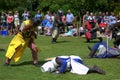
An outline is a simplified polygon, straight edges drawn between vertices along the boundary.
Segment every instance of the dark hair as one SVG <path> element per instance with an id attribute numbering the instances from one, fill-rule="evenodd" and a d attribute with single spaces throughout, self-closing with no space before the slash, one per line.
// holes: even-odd
<path id="1" fill-rule="evenodd" d="M 61 61 L 59 57 L 55 57 L 57 58 L 55 60 L 57 64 L 61 65 Z"/>
<path id="2" fill-rule="evenodd" d="M 39 21 L 35 18 L 32 18 L 31 20 L 33 24 L 33 26 L 37 27 L 39 25 Z"/>

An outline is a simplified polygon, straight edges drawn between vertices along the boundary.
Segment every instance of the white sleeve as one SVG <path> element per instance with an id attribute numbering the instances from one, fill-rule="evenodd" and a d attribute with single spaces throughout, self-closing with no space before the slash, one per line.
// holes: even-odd
<path id="1" fill-rule="evenodd" d="M 25 23 L 23 22 L 20 27 L 20 31 L 22 31 L 24 29 L 25 25 Z"/>

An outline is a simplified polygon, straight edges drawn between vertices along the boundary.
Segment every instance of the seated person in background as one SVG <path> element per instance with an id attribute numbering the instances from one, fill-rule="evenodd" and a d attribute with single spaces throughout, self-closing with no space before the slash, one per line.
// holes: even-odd
<path id="1" fill-rule="evenodd" d="M 76 26 L 69 26 L 69 31 L 67 33 L 61 34 L 59 35 L 62 36 L 66 36 L 64 37 L 69 36 L 76 36 L 77 34 L 77 30 Z"/>
<path id="2" fill-rule="evenodd" d="M 51 31 L 51 30 L 54 25 L 54 22 L 51 17 L 50 20 L 46 23 L 45 28 L 44 28 L 46 32 L 45 31 L 45 35 L 50 36 L 52 32 Z"/>
<path id="3" fill-rule="evenodd" d="M 100 42 L 95 43 L 92 48 L 88 46 L 88 48 L 90 51 L 89 56 L 88 54 L 87 58 L 120 58 L 120 50 L 118 49 L 113 48 L 109 47 L 108 46 L 106 42 L 102 40 L 101 36 L 100 38 Z M 97 54 L 97 52 L 98 52 L 98 53 Z"/>
<path id="4" fill-rule="evenodd" d="M 44 72 L 57 73 L 61 74 L 66 72 L 69 71 L 72 73 L 83 75 L 85 75 L 89 73 L 97 73 L 105 75 L 105 71 L 104 71 L 97 66 L 95 64 L 93 67 L 89 67 L 85 65 L 83 61 L 79 56 L 72 55 L 70 56 L 59 56 L 49 59 L 51 61 L 49 61 L 45 63 L 41 66 L 41 71 Z"/>
<path id="5" fill-rule="evenodd" d="M 79 35 L 82 36 L 85 34 L 85 29 L 82 27 L 80 27 L 79 30 Z"/>

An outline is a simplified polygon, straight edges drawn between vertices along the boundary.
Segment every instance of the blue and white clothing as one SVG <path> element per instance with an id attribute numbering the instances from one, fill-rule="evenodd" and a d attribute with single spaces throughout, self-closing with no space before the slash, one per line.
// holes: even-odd
<path id="1" fill-rule="evenodd" d="M 72 23 L 73 19 L 74 19 L 74 15 L 71 13 L 69 14 L 67 14 L 66 17 L 66 22 L 71 23 Z"/>
<path id="2" fill-rule="evenodd" d="M 76 29 L 69 29 L 69 31 L 68 32 L 63 35 L 65 36 L 73 36 L 73 32 L 74 33 Z"/>
<path id="3" fill-rule="evenodd" d="M 110 22 L 109 20 L 110 24 L 111 25 L 112 25 L 116 23 L 116 17 L 112 15 L 109 17 Z"/>
<path id="4" fill-rule="evenodd" d="M 105 23 L 108 24 L 109 24 L 109 16 L 105 15 L 104 18 Z"/>
<path id="5" fill-rule="evenodd" d="M 57 72 L 58 73 L 66 73 L 64 72 L 69 71 L 76 74 L 80 74 L 84 75 L 87 74 L 87 73 L 89 69 L 89 68 L 83 65 L 83 60 L 78 56 L 73 55 L 69 56 L 58 56 L 53 59 L 52 60 L 47 62 L 48 63 L 43 64 L 41 68 L 42 72 L 46 72 L 53 71 L 53 73 L 55 69 Z M 61 64 L 59 64 L 56 62 L 56 58 L 60 60 L 61 62 Z M 48 66 L 49 64 L 49 68 Z"/>
<path id="6" fill-rule="evenodd" d="M 48 19 L 44 19 L 42 22 L 42 25 L 44 28 L 49 20 Z"/>
<path id="7" fill-rule="evenodd" d="M 35 18 L 41 18 L 42 16 L 42 14 L 39 14 L 39 13 L 35 15 Z"/>
<path id="8" fill-rule="evenodd" d="M 53 28 L 54 24 L 53 20 L 52 22 L 48 21 L 45 26 L 45 27 L 52 28 Z"/>
<path id="9" fill-rule="evenodd" d="M 69 56 L 59 56 L 57 57 L 61 60 L 61 64 L 59 68 L 58 69 L 59 73 L 63 73 L 68 70 L 71 70 L 72 68 L 71 63 L 71 59 L 79 63 L 83 64 L 83 62 L 81 58 L 72 58 Z"/>
<path id="10" fill-rule="evenodd" d="M 40 25 L 42 21 L 42 14 L 38 13 L 36 15 L 35 13 L 35 18 L 39 23 Z"/>
<path id="11" fill-rule="evenodd" d="M 45 19 L 50 20 L 51 17 L 52 19 L 52 16 L 51 16 L 47 14 L 46 16 L 45 14 Z"/>
<path id="12" fill-rule="evenodd" d="M 30 13 L 23 13 L 23 15 L 22 15 L 24 20 L 28 20 L 30 15 L 28 14 Z"/>
<path id="13" fill-rule="evenodd" d="M 103 41 L 104 42 L 101 42 L 95 43 L 92 49 L 95 51 L 99 51 L 98 52 L 94 57 L 101 58 L 110 58 L 120 55 L 120 52 L 117 50 L 113 48 L 108 47 L 107 43 Z"/>
<path id="14" fill-rule="evenodd" d="M 68 56 L 59 56 L 56 58 L 58 58 L 61 60 L 61 64 L 59 68 L 58 69 L 59 73 L 63 73 L 68 70 L 70 70 L 71 67 L 70 62 L 70 57 Z M 59 66 L 59 65 L 58 64 L 58 66 Z"/>

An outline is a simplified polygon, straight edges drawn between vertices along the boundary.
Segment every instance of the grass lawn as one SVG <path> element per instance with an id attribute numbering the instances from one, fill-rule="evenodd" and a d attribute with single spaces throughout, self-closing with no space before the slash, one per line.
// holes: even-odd
<path id="1" fill-rule="evenodd" d="M 59 37 L 58 42 L 57 44 L 51 44 L 51 37 L 49 36 L 39 36 L 37 40 L 36 38 L 36 44 L 40 47 L 41 51 L 42 52 L 38 53 L 39 63 L 42 65 L 44 63 L 44 59 L 51 57 L 57 56 L 60 55 L 77 55 L 81 57 L 87 65 L 91 66 L 95 64 L 102 68 L 102 69 L 106 71 L 106 75 L 102 75 L 94 73 L 89 74 L 85 75 L 81 75 L 73 74 L 68 72 L 65 74 L 59 74 L 43 73 L 41 72 L 40 67 L 35 67 L 32 63 L 31 51 L 27 47 L 26 49 L 20 60 L 16 63 L 12 61 L 10 65 L 11 66 L 5 67 L 3 65 L 5 61 L 5 52 L 0 52 L 0 80 L 120 80 L 120 60 L 118 59 L 95 59 L 97 58 L 90 59 L 86 59 L 85 56 L 87 56 L 89 52 L 89 51 L 87 48 L 88 45 L 92 46 L 93 45 L 95 41 L 99 41 L 96 39 L 94 40 L 90 43 L 86 43 L 86 41 L 84 38 L 78 37 Z M 7 50 L 9 43 L 13 37 L 14 36 L 10 36 L 6 37 L 0 36 L 0 48 L 3 48 Z M 113 42 L 109 40 L 109 46 L 113 46 L 112 43 Z M 106 40 L 105 38 L 104 40 Z"/>

